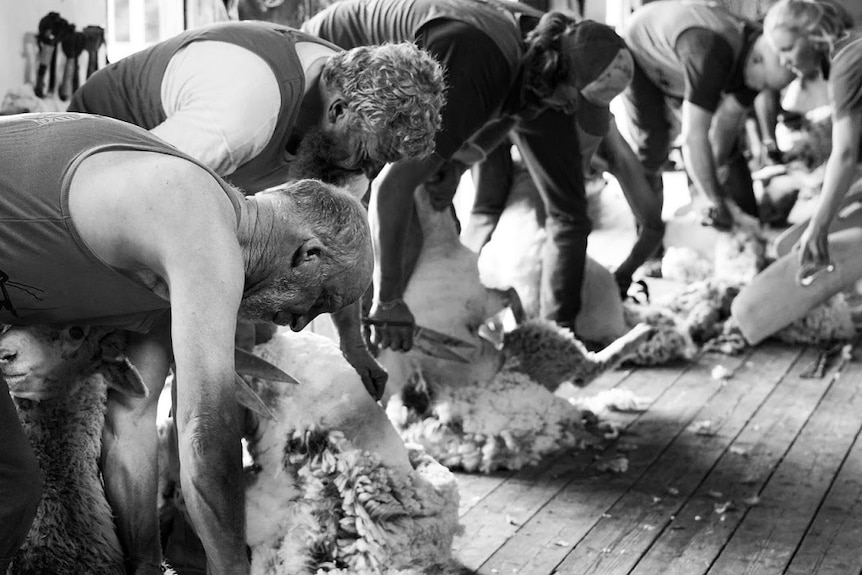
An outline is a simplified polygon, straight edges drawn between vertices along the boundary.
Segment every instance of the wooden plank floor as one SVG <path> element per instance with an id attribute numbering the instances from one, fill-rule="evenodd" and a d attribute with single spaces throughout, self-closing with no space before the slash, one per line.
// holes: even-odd
<path id="1" fill-rule="evenodd" d="M 610 372 L 577 394 L 587 396 L 619 386 L 648 401 L 649 407 L 640 413 L 610 413 L 605 418 L 624 429 L 616 447 L 628 457 L 628 470 L 616 475 L 596 469 L 594 452 L 568 452 L 536 467 L 488 476 L 459 474 L 463 535 L 456 540 L 456 555 L 469 573 L 547 575 L 554 573 L 579 575 L 654 574 L 855 574 L 862 574 L 862 444 L 857 441 L 862 423 L 862 363 L 841 359 L 820 380 L 800 377 L 817 357 L 817 349 L 766 343 L 739 357 L 708 354 L 687 365 Z M 717 364 L 732 372 L 730 379 L 716 379 L 710 374 Z M 862 358 L 862 345 L 853 350 Z"/>

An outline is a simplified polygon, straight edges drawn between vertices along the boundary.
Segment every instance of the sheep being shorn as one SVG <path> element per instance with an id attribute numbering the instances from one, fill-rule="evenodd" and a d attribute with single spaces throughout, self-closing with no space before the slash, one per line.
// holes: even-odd
<path id="1" fill-rule="evenodd" d="M 539 318 L 539 299 L 542 252 L 547 235 L 544 228 L 544 206 L 529 173 L 523 168 L 516 170 L 509 196 L 491 239 L 482 249 L 478 258 L 478 271 L 483 285 L 502 290 L 514 288 L 520 297 L 527 318 Z M 631 326 L 625 324 L 617 285 L 611 272 L 588 255 L 585 264 L 581 311 L 576 319 L 575 329 L 579 336 L 593 342 L 606 344 L 625 334 Z"/>
<path id="2" fill-rule="evenodd" d="M 516 175 L 504 210 L 489 242 L 482 250 L 478 262 L 482 282 L 490 287 L 501 289 L 512 287 L 518 291 L 527 317 L 534 319 L 539 315 L 539 288 L 541 272 L 541 250 L 546 238 L 544 227 L 544 206 L 528 173 L 518 171 Z M 665 317 L 657 310 L 645 311 L 637 306 L 624 305 L 612 273 L 588 255 L 585 266 L 581 311 L 576 321 L 575 330 L 578 335 L 593 344 L 607 345 L 624 336 L 639 323 L 646 322 L 653 327 L 653 332 L 645 338 L 626 361 L 638 365 L 661 365 L 673 361 L 690 359 L 694 353 L 681 324 Z M 701 266 L 710 272 L 712 267 L 710 263 Z"/>
<path id="3" fill-rule="evenodd" d="M 582 387 L 606 371 L 618 366 L 628 357 L 636 353 L 638 349 L 650 336 L 652 329 L 645 323 L 636 324 L 626 335 L 619 338 L 599 352 L 590 352 L 568 331 L 547 320 L 529 320 L 504 336 L 504 349 L 507 359 L 505 369 L 524 373 L 553 392 L 565 381 Z"/>
<path id="4" fill-rule="evenodd" d="M 630 348 L 625 338 L 603 355 L 589 354 L 570 336 L 567 340 L 554 329 L 517 328 L 511 333 L 495 332 L 499 339 L 493 344 L 479 334 L 487 319 L 505 305 L 499 291 L 489 290 L 480 282 L 477 255 L 462 245 L 449 212 L 434 212 L 422 187 L 418 188 L 414 197 L 423 234 L 423 247 L 404 296 L 418 324 L 475 344 L 472 352 L 457 351 L 471 362 L 467 364 L 429 356 L 416 349 L 404 354 L 383 350 L 379 359 L 391 374 L 387 388 L 387 413 L 406 441 L 417 443 L 449 467 L 485 472 L 500 468 L 517 469 L 551 454 L 580 445 L 591 438 L 584 425 L 581 412 L 551 392 L 565 380 L 585 382 L 619 363 Z M 555 357 L 546 368 L 527 356 L 540 350 L 543 358 Z M 504 368 L 502 364 L 515 356 L 523 360 L 516 369 L 516 361 Z M 640 328 L 629 337 L 640 340 L 644 328 Z M 620 310 L 621 335 L 626 334 Z"/>
<path id="5" fill-rule="evenodd" d="M 11 564 L 10 574 L 27 574 L 78 575 L 82 573 L 125 574 L 123 556 L 101 480 L 99 468 L 102 434 L 108 387 L 140 398 L 147 392 L 136 371 L 122 354 L 124 343 L 120 332 L 108 332 L 76 327 L 57 329 L 40 327 L 12 328 L 0 337 L 0 367 L 15 402 L 22 424 L 36 454 L 43 474 L 43 496 L 26 542 Z"/>
<path id="6" fill-rule="evenodd" d="M 416 208 L 422 230 L 423 244 L 416 265 L 404 294 L 404 300 L 410 307 L 418 324 L 473 344 L 473 349 L 459 349 L 458 353 L 465 357 L 470 363 L 448 361 L 427 355 L 415 348 L 405 353 L 384 349 L 380 351 L 379 360 L 389 373 L 386 396 L 397 395 L 414 372 L 421 372 L 431 385 L 450 386 L 480 385 L 490 380 L 499 370 L 503 361 L 503 354 L 491 343 L 479 335 L 480 328 L 488 318 L 502 310 L 508 303 L 502 292 L 488 289 L 480 282 L 476 255 L 460 243 L 454 220 L 448 211 L 435 212 L 422 186 L 414 194 Z"/>
<path id="7" fill-rule="evenodd" d="M 251 550 L 253 575 L 353 574 L 358 575 L 393 575 L 449 573 L 454 568 L 451 547 L 454 536 L 459 533 L 457 485 L 453 474 L 416 446 L 407 448 L 379 405 L 368 395 L 359 377 L 331 340 L 312 333 L 281 333 L 253 350 L 256 354 L 296 377 L 300 385 L 287 385 L 256 378 L 248 380 L 275 417 L 271 420 L 249 413 L 247 429 L 246 503 L 247 541 Z M 165 505 L 183 505 L 180 490 L 174 484 Z M 163 442 L 171 438 L 171 420 L 161 422 Z M 176 482 L 176 472 L 162 481 L 163 487 Z M 164 470 L 176 469 L 176 464 L 167 461 Z M 168 450 L 168 459 L 176 453 Z"/>
<path id="8" fill-rule="evenodd" d="M 624 316 L 629 326 L 644 323 L 652 327 L 652 332 L 640 346 L 634 352 L 625 359 L 624 364 L 639 366 L 653 366 L 666 365 L 674 362 L 691 360 L 697 352 L 697 347 L 693 341 L 682 319 L 675 314 L 661 306 L 648 304 L 643 305 L 626 302 L 624 306 Z"/>
<path id="9" fill-rule="evenodd" d="M 391 398 L 386 411 L 406 442 L 418 444 L 447 468 L 486 473 L 499 469 L 515 469 L 538 463 L 542 458 L 570 449 L 595 444 L 598 438 L 587 430 L 583 414 L 564 399 L 553 394 L 523 373 L 504 370 L 495 376 L 492 381 L 481 386 L 446 387 L 435 390 L 433 400 L 428 394 L 428 389 L 418 373 L 408 387 L 410 392 Z"/>

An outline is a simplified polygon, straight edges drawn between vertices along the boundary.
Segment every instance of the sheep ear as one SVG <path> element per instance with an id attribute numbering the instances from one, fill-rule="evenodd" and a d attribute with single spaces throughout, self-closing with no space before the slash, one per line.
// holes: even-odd
<path id="1" fill-rule="evenodd" d="M 266 404 L 262 399 L 252 388 L 239 374 L 235 374 L 235 389 L 236 399 L 239 404 L 245 407 L 263 418 L 278 421 L 274 413 Z"/>
<path id="2" fill-rule="evenodd" d="M 284 383 L 299 384 L 298 380 L 271 363 L 253 354 L 239 348 L 235 348 L 235 369 L 237 373 L 267 380 L 273 382 Z"/>
<path id="3" fill-rule="evenodd" d="M 146 398 L 149 394 L 149 390 L 145 384 L 141 375 L 137 369 L 125 356 L 122 360 L 117 362 L 115 372 L 119 377 L 107 377 L 109 388 L 113 389 L 125 395 L 136 398 Z"/>

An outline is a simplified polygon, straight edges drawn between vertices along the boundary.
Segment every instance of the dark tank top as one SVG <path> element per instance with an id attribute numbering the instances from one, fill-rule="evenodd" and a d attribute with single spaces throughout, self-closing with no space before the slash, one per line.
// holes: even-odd
<path id="1" fill-rule="evenodd" d="M 142 51 L 133 54 L 97 71 L 73 96 L 68 110 L 113 117 L 151 130 L 167 119 L 161 100 L 161 84 L 170 59 L 179 51 L 193 42 L 204 41 L 227 42 L 246 49 L 263 59 L 272 70 L 279 85 L 281 102 L 275 130 L 265 148 L 252 159 L 238 167 L 233 173 L 223 176 L 249 194 L 287 182 L 293 157 L 286 149 L 298 114 L 305 87 L 305 73 L 296 53 L 295 44 L 300 41 L 322 44 L 336 51 L 341 49 L 326 41 L 287 27 L 264 22 L 231 22 L 216 24 L 187 31 Z"/>
<path id="2" fill-rule="evenodd" d="M 140 128 L 113 119 L 72 113 L 26 114 L 0 118 L 0 149 L 16 151 L 0 154 L 0 324 L 26 325 L 39 324 L 77 324 L 107 326 L 146 332 L 170 305 L 168 300 L 156 294 L 132 275 L 112 267 L 99 258 L 83 241 L 69 213 L 69 190 L 72 179 L 82 160 L 99 152 L 124 150 L 149 151 L 185 158 L 206 170 L 219 182 L 234 207 L 239 222 L 242 197 L 208 168 Z"/>

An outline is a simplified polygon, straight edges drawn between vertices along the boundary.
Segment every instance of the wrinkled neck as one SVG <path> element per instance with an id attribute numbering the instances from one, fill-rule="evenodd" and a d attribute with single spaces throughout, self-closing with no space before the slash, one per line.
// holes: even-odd
<path id="1" fill-rule="evenodd" d="M 272 203 L 253 196 L 245 198 L 240 221 L 240 228 L 238 232 L 238 237 L 243 256 L 245 281 L 244 286 L 244 291 L 248 291 L 266 279 L 273 257 L 273 242 L 277 236 L 275 225 L 274 209 Z"/>

